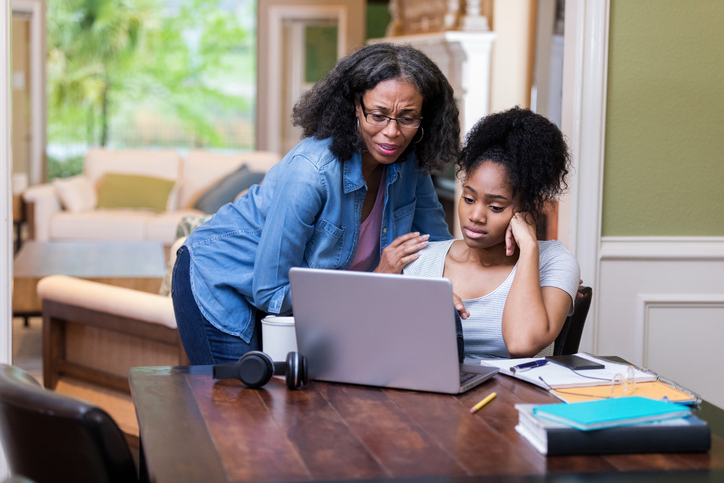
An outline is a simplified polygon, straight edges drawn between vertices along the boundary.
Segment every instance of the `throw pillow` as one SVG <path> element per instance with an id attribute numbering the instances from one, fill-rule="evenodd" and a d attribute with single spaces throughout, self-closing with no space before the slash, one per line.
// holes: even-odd
<path id="1" fill-rule="evenodd" d="M 176 181 L 160 178 L 147 176 L 115 173 L 105 173 L 101 179 L 98 191 L 98 208 L 119 208 L 146 209 L 158 212 L 162 212 L 166 210 L 168 199 Z"/>
<path id="2" fill-rule="evenodd" d="M 249 170 L 246 165 L 242 165 L 239 169 L 223 178 L 201 195 L 194 205 L 195 208 L 208 214 L 216 213 L 221 206 L 234 201 L 236 197 L 240 192 L 250 188 L 252 185 L 261 183 L 264 177 L 263 173 L 254 172 Z"/>
<path id="3" fill-rule="evenodd" d="M 97 196 L 94 188 L 90 180 L 86 177 L 82 175 L 72 177 L 63 179 L 59 178 L 54 179 L 52 183 L 56 190 L 60 198 L 62 205 L 70 212 L 75 213 L 93 210 L 96 206 L 97 200 Z"/>

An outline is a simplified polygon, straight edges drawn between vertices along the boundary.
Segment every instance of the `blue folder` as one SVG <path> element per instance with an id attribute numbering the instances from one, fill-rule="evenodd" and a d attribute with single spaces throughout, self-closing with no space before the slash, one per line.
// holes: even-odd
<path id="1" fill-rule="evenodd" d="M 585 431 L 640 423 L 687 416 L 691 414 L 689 407 L 679 404 L 663 401 L 634 396 L 585 402 L 553 404 L 535 407 L 533 411 L 536 416 L 558 422 Z"/>

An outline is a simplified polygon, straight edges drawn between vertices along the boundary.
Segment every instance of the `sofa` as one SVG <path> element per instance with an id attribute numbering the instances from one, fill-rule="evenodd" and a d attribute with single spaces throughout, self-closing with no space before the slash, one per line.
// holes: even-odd
<path id="1" fill-rule="evenodd" d="M 184 216 L 205 214 L 219 207 L 220 192 L 227 195 L 239 187 L 226 201 L 231 201 L 254 182 L 259 182 L 268 169 L 282 159 L 278 154 L 262 151 L 233 154 L 225 154 L 203 150 L 190 150 L 183 158 L 177 150 L 123 150 L 113 151 L 102 148 L 92 148 L 85 157 L 82 175 L 30 187 L 22 194 L 27 207 L 28 238 L 38 241 L 95 241 L 106 240 L 159 241 L 167 247 L 175 241 L 177 225 Z"/>

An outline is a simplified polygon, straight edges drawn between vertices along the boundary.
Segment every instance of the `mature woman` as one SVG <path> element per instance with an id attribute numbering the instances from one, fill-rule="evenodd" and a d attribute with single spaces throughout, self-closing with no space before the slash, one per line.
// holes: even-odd
<path id="1" fill-rule="evenodd" d="M 459 205 L 459 216 L 463 239 L 431 243 L 404 270 L 405 275 L 449 278 L 456 296 L 456 309 L 464 315 L 462 325 L 466 357 L 531 357 L 551 347 L 573 306 L 579 283 L 579 266 L 570 252 L 559 241 L 536 241 L 536 222 L 541 219 L 545 206 L 562 192 L 570 163 L 569 151 L 560 130 L 547 119 L 526 109 L 514 108 L 482 118 L 470 131 L 458 162 L 458 172 L 463 180 L 463 190 Z"/>
<path id="2" fill-rule="evenodd" d="M 236 202 L 222 207 L 212 219 L 191 233 L 178 255 L 173 278 L 172 295 L 179 331 L 191 364 L 211 364 L 237 360 L 243 353 L 259 348 L 259 321 L 267 314 L 289 314 L 292 309 L 288 273 L 291 266 L 399 273 L 429 241 L 451 239 L 442 208 L 437 199 L 429 173 L 457 159 L 459 139 L 458 112 L 449 83 L 439 69 L 427 56 L 411 47 L 377 43 L 361 49 L 344 58 L 298 102 L 293 111 L 293 123 L 302 127 L 305 138 L 268 172 L 262 185 L 255 186 Z"/>

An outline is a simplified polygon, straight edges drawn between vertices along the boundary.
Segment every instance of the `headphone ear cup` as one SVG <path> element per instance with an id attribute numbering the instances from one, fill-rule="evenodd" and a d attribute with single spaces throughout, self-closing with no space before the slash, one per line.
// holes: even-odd
<path id="1" fill-rule="evenodd" d="M 238 369 L 239 379 L 247 386 L 251 388 L 258 388 L 266 384 L 274 374 L 274 363 L 270 356 L 263 352 L 259 351 L 250 351 L 243 355 L 238 362 Z"/>
<path id="2" fill-rule="evenodd" d="M 297 389 L 308 383 L 307 372 L 307 366 L 306 357 L 296 352 L 289 352 L 286 359 L 286 384 L 288 388 L 292 390 Z"/>

